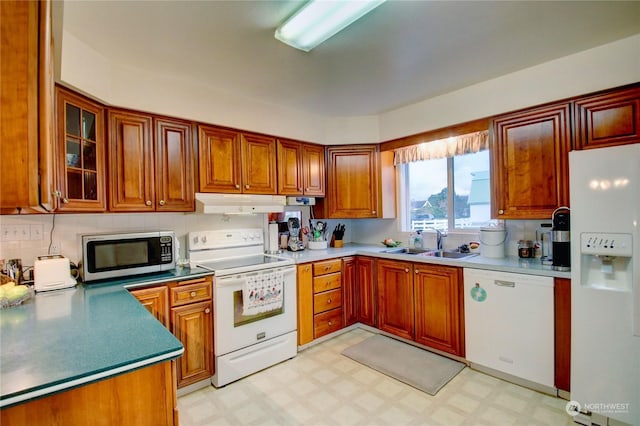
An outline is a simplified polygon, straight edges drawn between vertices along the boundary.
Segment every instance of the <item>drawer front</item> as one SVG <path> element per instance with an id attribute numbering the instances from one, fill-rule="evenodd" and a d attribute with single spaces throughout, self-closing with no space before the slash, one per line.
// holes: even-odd
<path id="1" fill-rule="evenodd" d="M 342 287 L 341 286 L 342 277 L 341 273 L 333 273 L 335 274 L 326 275 L 313 278 L 313 292 L 318 293 Z"/>
<path id="2" fill-rule="evenodd" d="M 212 286 L 210 280 L 203 280 L 190 284 L 178 285 L 170 288 L 170 299 L 172 307 L 186 304 L 196 302 L 211 300 L 212 296 Z"/>
<path id="3" fill-rule="evenodd" d="M 341 271 L 342 259 L 334 259 L 330 260 L 313 263 L 313 275 L 317 276 L 339 272 Z"/>
<path id="4" fill-rule="evenodd" d="M 314 316 L 314 338 L 318 338 L 330 333 L 338 330 L 343 327 L 343 321 L 342 308 L 337 308 Z"/>
<path id="5" fill-rule="evenodd" d="M 314 314 L 316 314 L 340 307 L 342 306 L 342 289 L 336 289 L 329 291 L 325 292 L 314 295 Z"/>

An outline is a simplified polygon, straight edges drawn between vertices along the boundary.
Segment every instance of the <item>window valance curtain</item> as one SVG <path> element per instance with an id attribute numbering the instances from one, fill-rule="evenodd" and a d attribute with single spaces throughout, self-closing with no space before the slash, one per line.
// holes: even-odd
<path id="1" fill-rule="evenodd" d="M 394 165 L 433 159 L 437 159 L 478 152 L 489 148 L 489 130 L 484 130 L 477 132 L 458 136 L 445 139 L 432 141 L 406 147 L 400 148 L 394 150 Z"/>

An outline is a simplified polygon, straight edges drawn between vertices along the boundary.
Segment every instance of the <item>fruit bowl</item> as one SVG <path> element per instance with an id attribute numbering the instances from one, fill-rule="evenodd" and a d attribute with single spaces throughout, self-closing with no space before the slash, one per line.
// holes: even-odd
<path id="1" fill-rule="evenodd" d="M 391 240 L 391 241 L 386 240 L 381 243 L 387 247 L 392 248 L 397 247 L 402 244 L 401 243 L 401 242 Z"/>
<path id="2" fill-rule="evenodd" d="M 22 304 L 25 301 L 33 297 L 34 293 L 33 289 L 27 286 L 23 285 L 17 285 L 13 282 L 9 282 L 0 286 L 0 308 L 5 308 Z"/>

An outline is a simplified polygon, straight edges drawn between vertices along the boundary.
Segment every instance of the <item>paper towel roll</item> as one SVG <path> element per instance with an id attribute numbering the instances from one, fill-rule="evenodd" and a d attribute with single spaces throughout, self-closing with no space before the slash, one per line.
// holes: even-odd
<path id="1" fill-rule="evenodd" d="M 271 253 L 277 253 L 279 250 L 279 228 L 277 223 L 269 223 L 268 228 L 268 251 Z"/>

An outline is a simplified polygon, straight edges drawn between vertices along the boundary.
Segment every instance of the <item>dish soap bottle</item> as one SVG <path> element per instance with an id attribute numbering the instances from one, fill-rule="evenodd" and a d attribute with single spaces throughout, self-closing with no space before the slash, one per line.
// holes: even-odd
<path id="1" fill-rule="evenodd" d="M 413 236 L 413 244 L 414 248 L 422 249 L 423 247 L 423 237 L 422 232 L 421 230 L 417 230 L 415 234 Z"/>

